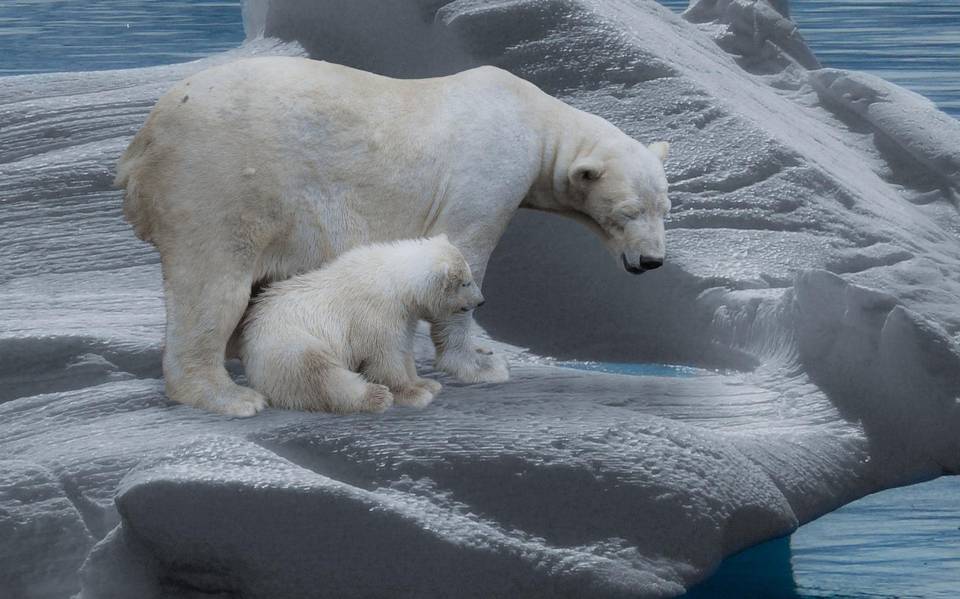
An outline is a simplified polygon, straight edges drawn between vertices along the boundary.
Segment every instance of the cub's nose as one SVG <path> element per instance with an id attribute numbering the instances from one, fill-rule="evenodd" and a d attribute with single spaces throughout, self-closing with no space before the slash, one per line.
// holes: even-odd
<path id="1" fill-rule="evenodd" d="M 644 270 L 652 270 L 658 268 L 663 265 L 663 259 L 645 258 L 641 258 L 640 267 Z"/>
<path id="2" fill-rule="evenodd" d="M 478 308 L 482 306 L 486 303 L 485 300 L 481 300 L 476 306 Z"/>

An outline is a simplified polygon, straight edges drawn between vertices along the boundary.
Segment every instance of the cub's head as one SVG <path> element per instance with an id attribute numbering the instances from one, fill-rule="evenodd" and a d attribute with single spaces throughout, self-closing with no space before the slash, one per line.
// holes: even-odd
<path id="1" fill-rule="evenodd" d="M 425 303 L 431 317 L 444 317 L 461 312 L 468 312 L 483 304 L 484 300 L 479 287 L 474 279 L 469 265 L 459 250 L 450 243 L 445 233 L 425 240 L 430 247 L 433 262 L 430 277 L 431 285 Z"/>
<path id="2" fill-rule="evenodd" d="M 664 220 L 671 206 L 667 193 L 667 182 L 663 167 L 669 147 L 666 142 L 658 142 L 647 146 L 625 137 L 600 143 L 588 153 L 577 158 L 570 167 L 568 173 L 569 191 L 567 200 L 568 214 L 585 223 L 601 237 L 609 250 L 628 272 L 636 274 L 662 266 L 665 256 L 665 239 Z"/>

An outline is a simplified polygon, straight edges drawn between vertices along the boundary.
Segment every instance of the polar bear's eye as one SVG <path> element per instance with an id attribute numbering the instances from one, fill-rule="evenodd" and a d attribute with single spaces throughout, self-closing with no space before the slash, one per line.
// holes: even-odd
<path id="1" fill-rule="evenodd" d="M 471 283 L 468 280 L 467 282 L 463 282 L 461 285 L 461 287 L 469 287 Z"/>
<path id="2" fill-rule="evenodd" d="M 640 202 L 634 201 L 623 201 L 614 208 L 612 216 L 613 220 L 617 221 L 621 227 L 630 221 L 639 217 L 642 212 L 642 206 Z"/>
<path id="3" fill-rule="evenodd" d="M 630 220 L 638 218 L 643 212 L 643 207 L 640 203 L 630 202 L 623 205 L 620 209 L 620 214 L 623 219 Z"/>

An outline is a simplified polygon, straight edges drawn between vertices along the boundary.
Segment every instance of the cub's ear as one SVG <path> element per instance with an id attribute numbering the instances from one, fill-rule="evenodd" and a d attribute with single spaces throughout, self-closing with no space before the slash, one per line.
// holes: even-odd
<path id="1" fill-rule="evenodd" d="M 450 242 L 446 233 L 441 233 L 437 235 L 436 235 L 430 239 L 442 242 Z"/>
<path id="2" fill-rule="evenodd" d="M 445 281 L 450 278 L 452 269 L 452 265 L 448 260 L 444 259 L 436 263 L 433 269 L 435 276 L 442 281 Z"/>
<path id="3" fill-rule="evenodd" d="M 599 179 L 603 176 L 604 170 L 603 164 L 598 160 L 591 158 L 582 158 L 573 164 L 568 175 L 570 182 L 573 186 L 583 186 Z"/>
<path id="4" fill-rule="evenodd" d="M 649 145 L 648 148 L 662 163 L 666 160 L 669 150 L 669 143 L 664 141 L 658 141 L 660 142 L 655 142 Z"/>

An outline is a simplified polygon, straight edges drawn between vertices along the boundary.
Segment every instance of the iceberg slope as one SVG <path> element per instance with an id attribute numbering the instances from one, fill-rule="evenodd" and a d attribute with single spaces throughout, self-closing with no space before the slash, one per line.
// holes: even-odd
<path id="1" fill-rule="evenodd" d="M 6 78 L 0 98 L 0 439 L 6 466 L 0 493 L 0 553 L 0 586 L 24 597 L 301 596 L 426 596 L 674 596 L 708 575 L 725 555 L 780 534 L 867 493 L 960 470 L 960 250 L 954 154 L 960 140 L 937 110 L 908 92 L 858 74 L 820 69 L 787 19 L 786 2 L 700 1 L 684 21 L 652 1 L 520 0 L 414 1 L 388 10 L 371 3 L 249 0 L 247 31 L 298 42 L 313 55 L 400 76 L 439 74 L 486 62 L 509 69 L 578 107 L 600 114 L 641 140 L 668 139 L 673 147 L 668 169 L 675 208 L 668 235 L 668 265 L 637 278 L 624 274 L 580 225 L 541 214 L 519 214 L 496 252 L 488 275 L 483 323 L 495 337 L 530 349 L 501 344 L 514 363 L 511 383 L 465 387 L 440 377 L 446 388 L 431 408 L 344 417 L 270 410 L 250 420 L 227 420 L 167 402 L 159 378 L 163 314 L 156 255 L 122 222 L 119 193 L 109 189 L 114 161 L 163 89 L 207 62 L 138 70 Z M 669 361 L 724 368 L 686 378 L 637 377 L 562 369 L 535 354 L 623 361 Z M 211 62 L 259 52 L 301 52 L 269 40 L 256 40 Z M 429 343 L 420 338 L 418 367 L 431 374 Z M 899 109 L 911 115 L 909 128 L 894 118 Z"/>

